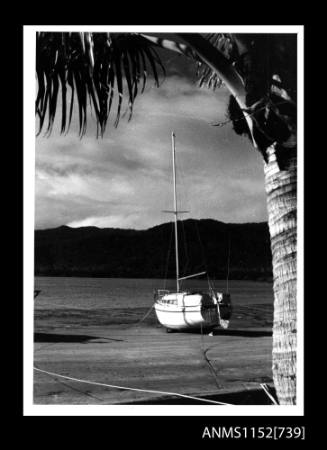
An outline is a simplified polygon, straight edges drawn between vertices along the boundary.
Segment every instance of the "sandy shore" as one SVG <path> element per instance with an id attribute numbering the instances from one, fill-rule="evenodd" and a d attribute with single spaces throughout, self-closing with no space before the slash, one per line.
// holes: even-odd
<path id="1" fill-rule="evenodd" d="M 137 323 L 147 311 L 143 308 L 96 311 L 91 314 L 85 310 L 69 309 L 54 311 L 40 310 L 35 313 L 35 366 L 41 369 L 70 377 L 113 385 L 177 393 L 214 399 L 228 403 L 243 404 L 271 404 L 259 383 L 272 384 L 271 362 L 272 336 L 272 306 L 260 304 L 235 307 L 229 330 L 216 330 L 212 336 L 195 333 L 168 333 L 157 323 L 153 312 L 141 323 Z M 34 371 L 34 403 L 39 404 L 103 404 L 160 403 L 173 404 L 198 402 L 162 394 L 145 393 L 69 381 Z"/>

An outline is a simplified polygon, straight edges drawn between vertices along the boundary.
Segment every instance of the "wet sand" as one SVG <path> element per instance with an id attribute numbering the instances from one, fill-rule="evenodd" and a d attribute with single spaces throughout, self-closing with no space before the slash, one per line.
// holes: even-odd
<path id="1" fill-rule="evenodd" d="M 197 333 L 168 333 L 157 323 L 153 309 L 143 322 L 139 322 L 148 310 L 144 308 L 119 308 L 111 310 L 99 310 L 91 312 L 82 309 L 36 310 L 34 342 L 35 366 L 43 370 L 79 379 L 126 387 L 172 392 L 236 404 L 271 404 L 270 400 L 261 388 L 260 383 L 272 384 L 271 360 L 272 340 L 272 306 L 267 304 L 255 304 L 243 306 L 235 306 L 229 330 L 215 330 L 212 335 Z M 198 403 L 197 401 L 161 394 L 145 393 L 81 383 L 34 371 L 34 403 L 39 404 L 178 404 Z"/>

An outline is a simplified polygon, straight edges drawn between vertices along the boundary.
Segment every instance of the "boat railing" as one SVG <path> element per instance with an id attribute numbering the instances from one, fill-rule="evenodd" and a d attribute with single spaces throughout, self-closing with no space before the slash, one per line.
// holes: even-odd
<path id="1" fill-rule="evenodd" d="M 216 298 L 219 303 L 225 300 L 225 301 L 229 302 L 230 300 L 230 294 L 210 288 L 206 288 L 200 287 L 198 288 L 194 287 L 193 288 L 185 289 L 181 290 L 181 293 L 188 294 L 206 293 L 207 294 Z M 154 292 L 154 298 L 157 299 L 162 297 L 171 293 L 176 293 L 176 291 L 167 289 L 156 289 Z"/>
<path id="2" fill-rule="evenodd" d="M 170 291 L 166 289 L 155 289 L 154 292 L 154 299 L 157 300 L 159 298 L 163 297 L 163 296 L 168 294 L 172 291 Z"/>
<path id="3" fill-rule="evenodd" d="M 157 289 L 156 293 L 160 296 L 166 295 L 172 292 L 173 291 L 171 291 L 167 289 Z"/>

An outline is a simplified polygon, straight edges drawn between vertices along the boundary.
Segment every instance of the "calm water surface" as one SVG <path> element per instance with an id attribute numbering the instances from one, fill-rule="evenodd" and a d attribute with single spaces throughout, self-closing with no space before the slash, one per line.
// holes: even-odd
<path id="1" fill-rule="evenodd" d="M 35 277 L 35 290 L 40 288 L 41 292 L 35 301 L 35 309 L 59 309 L 66 308 L 105 309 L 141 307 L 150 307 L 153 302 L 153 290 L 165 288 L 174 290 L 175 286 L 174 280 L 145 279 L 92 278 L 62 277 Z M 234 305 L 259 304 L 273 304 L 272 282 L 236 281 L 231 280 L 228 285 Z M 207 282 L 203 280 L 188 280 L 182 288 L 207 288 Z M 211 281 L 217 290 L 226 290 L 226 280 L 221 280 Z"/>

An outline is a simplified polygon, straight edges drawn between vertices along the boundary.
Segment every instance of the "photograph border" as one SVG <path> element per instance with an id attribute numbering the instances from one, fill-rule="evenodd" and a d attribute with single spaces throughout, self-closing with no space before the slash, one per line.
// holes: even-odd
<path id="1" fill-rule="evenodd" d="M 23 310 L 23 414 L 29 416 L 41 415 L 46 416 L 194 416 L 304 416 L 304 411 L 304 131 L 304 25 L 251 25 L 182 26 L 170 25 L 166 26 L 138 25 L 119 26 L 71 25 L 23 25 L 23 199 Z M 297 268 L 298 273 L 297 292 L 298 345 L 297 350 L 297 405 L 238 405 L 234 406 L 206 405 L 41 405 L 33 403 L 33 374 L 34 300 L 33 296 L 34 286 L 34 228 L 35 206 L 35 142 L 36 138 L 35 115 L 35 95 L 36 91 L 35 72 L 36 31 L 69 31 L 154 32 L 159 33 L 190 32 L 207 33 L 211 32 L 268 33 L 297 33 L 297 71 L 298 96 L 297 100 L 298 146 L 298 216 L 297 235 L 298 239 Z"/>

